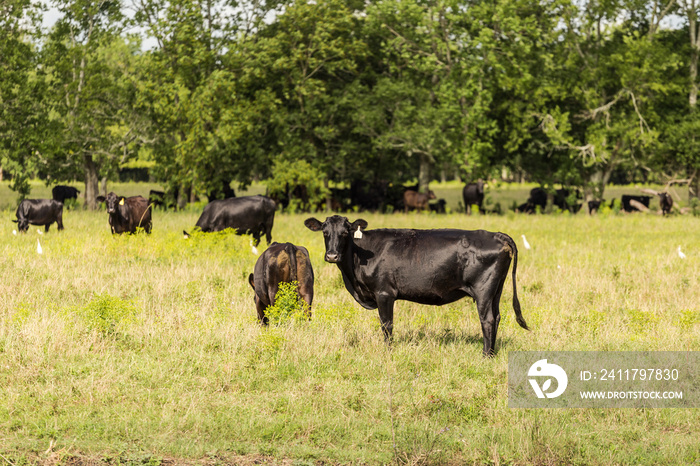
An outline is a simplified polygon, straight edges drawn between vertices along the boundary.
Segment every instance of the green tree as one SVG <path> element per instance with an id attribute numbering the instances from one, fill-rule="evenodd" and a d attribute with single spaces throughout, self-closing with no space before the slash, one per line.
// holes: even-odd
<path id="1" fill-rule="evenodd" d="M 138 42 L 127 41 L 121 36 L 124 26 L 120 3 L 106 0 L 95 2 L 83 0 L 58 0 L 55 5 L 63 15 L 50 32 L 43 51 L 43 60 L 47 70 L 50 87 L 54 90 L 50 110 L 61 129 L 54 137 L 54 151 L 41 159 L 42 168 L 56 181 L 82 178 L 85 183 L 85 202 L 90 209 L 96 208 L 100 172 L 114 171 L 114 165 L 131 155 L 136 137 L 127 124 L 133 96 L 133 57 L 138 49 Z"/>
<path id="2" fill-rule="evenodd" d="M 46 95 L 46 88 L 42 71 L 39 69 L 36 50 L 33 44 L 38 38 L 33 35 L 40 23 L 39 12 L 29 0 L 1 0 L 0 5 L 0 167 L 12 175 L 11 189 L 18 192 L 20 200 L 30 193 L 29 179 L 37 172 L 37 156 L 48 150 L 47 137 L 53 131 L 44 109 L 44 99 Z"/>

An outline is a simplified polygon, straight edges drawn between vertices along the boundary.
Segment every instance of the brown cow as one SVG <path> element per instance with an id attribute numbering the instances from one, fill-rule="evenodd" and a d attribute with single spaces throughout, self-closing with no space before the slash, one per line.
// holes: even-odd
<path id="1" fill-rule="evenodd" d="M 264 311 L 269 306 L 274 304 L 280 282 L 289 282 L 296 281 L 298 285 L 298 292 L 301 297 L 309 306 L 308 317 L 311 317 L 310 308 L 312 304 L 313 294 L 314 275 L 308 252 L 306 248 L 289 243 L 281 243 L 273 242 L 267 250 L 258 258 L 253 273 L 249 275 L 249 282 L 255 293 L 255 302 L 260 322 L 267 325 L 268 321 Z"/>
<path id="2" fill-rule="evenodd" d="M 106 198 L 106 209 L 109 215 L 109 222 L 113 234 L 131 233 L 135 233 L 137 228 L 143 228 L 146 232 L 150 234 L 152 226 L 152 222 L 151 207 L 146 199 L 141 196 L 135 196 L 127 198 L 122 196 L 118 196 L 111 191 Z"/>
<path id="3" fill-rule="evenodd" d="M 403 195 L 404 205 L 404 211 L 407 212 L 410 210 L 416 209 L 420 211 L 428 209 L 429 200 L 437 199 L 434 192 L 429 190 L 427 194 L 417 192 L 413 190 L 406 190 Z"/>

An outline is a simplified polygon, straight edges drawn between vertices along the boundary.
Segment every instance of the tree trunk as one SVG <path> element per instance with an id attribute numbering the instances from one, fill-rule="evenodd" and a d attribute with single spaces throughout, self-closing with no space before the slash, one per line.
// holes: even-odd
<path id="1" fill-rule="evenodd" d="M 106 176 L 102 178 L 100 185 L 101 185 L 101 189 L 102 195 L 106 197 L 107 195 L 107 178 Z"/>
<path id="2" fill-rule="evenodd" d="M 700 169 L 696 169 L 693 173 L 690 173 L 690 179 L 688 191 L 688 197 L 690 203 L 694 199 L 700 199 Z"/>
<path id="3" fill-rule="evenodd" d="M 99 182 L 97 170 L 93 159 L 91 155 L 85 155 L 84 158 L 85 182 L 85 191 L 84 195 L 85 199 L 85 206 L 92 211 L 97 209 L 96 197 L 98 194 Z"/>
<path id="4" fill-rule="evenodd" d="M 188 201 L 188 196 L 189 198 L 188 191 L 186 185 L 182 184 L 181 184 L 178 191 L 177 200 L 177 206 L 178 210 L 180 210 L 184 209 Z"/>
<path id="5" fill-rule="evenodd" d="M 419 192 L 424 193 L 428 193 L 431 171 L 431 161 L 429 156 L 425 154 L 421 154 L 420 158 L 419 173 Z"/>

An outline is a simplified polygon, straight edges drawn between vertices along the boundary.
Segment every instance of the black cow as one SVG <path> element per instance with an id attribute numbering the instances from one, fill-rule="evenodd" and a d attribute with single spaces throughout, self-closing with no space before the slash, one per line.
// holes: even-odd
<path id="1" fill-rule="evenodd" d="M 81 192 L 76 188 L 70 186 L 58 185 L 52 188 L 52 195 L 53 199 L 64 204 L 66 199 L 77 199 L 78 195 Z"/>
<path id="2" fill-rule="evenodd" d="M 61 202 L 51 199 L 24 199 L 19 205 L 16 211 L 16 219 L 12 221 L 18 223 L 18 231 L 25 232 L 29 229 L 29 224 L 36 225 L 44 225 L 47 233 L 51 224 L 56 222 L 59 231 L 64 229 L 62 221 L 63 205 Z"/>
<path id="3" fill-rule="evenodd" d="M 112 234 L 135 233 L 138 228 L 143 228 L 149 235 L 152 228 L 152 209 L 147 200 L 141 196 L 135 196 L 126 198 L 122 196 L 117 196 L 114 192 L 110 192 L 107 196 L 105 202 Z"/>
<path id="4" fill-rule="evenodd" d="M 597 199 L 599 200 L 594 200 L 588 201 L 588 204 L 589 214 L 593 214 L 597 212 L 601 205 L 603 205 L 605 201 L 604 199 Z"/>
<path id="5" fill-rule="evenodd" d="M 671 196 L 666 192 L 661 192 L 656 194 L 660 197 L 659 198 L 660 206 L 662 210 L 663 215 L 670 214 L 674 202 Z"/>
<path id="6" fill-rule="evenodd" d="M 414 190 L 408 189 L 403 193 L 404 212 L 415 209 L 419 211 L 428 209 L 428 204 L 430 200 L 436 199 L 434 192 L 429 190 L 428 193 L 420 193 Z"/>
<path id="7" fill-rule="evenodd" d="M 444 199 L 438 199 L 437 202 L 429 204 L 429 208 L 431 212 L 434 212 L 438 214 L 445 214 L 446 212 L 446 200 Z"/>
<path id="8" fill-rule="evenodd" d="M 540 187 L 536 187 L 531 190 L 527 202 L 517 207 L 518 212 L 533 214 L 537 212 L 537 208 L 539 205 L 541 214 L 545 210 L 547 201 L 547 194 L 546 190 Z"/>
<path id="9" fill-rule="evenodd" d="M 264 196 L 258 195 L 254 196 L 239 197 L 212 201 L 205 208 L 196 224 L 203 232 L 213 232 L 220 231 L 230 228 L 236 229 L 238 235 L 253 234 L 255 247 L 259 244 L 261 237 L 264 233 L 268 246 L 270 243 L 276 205 L 274 201 Z"/>
<path id="10" fill-rule="evenodd" d="M 633 195 L 622 195 L 621 202 L 622 200 L 622 209 L 626 212 L 639 212 L 639 209 L 632 205 L 630 201 L 634 200 L 642 204 L 647 208 L 649 207 L 650 200 L 653 196 Z"/>
<path id="11" fill-rule="evenodd" d="M 470 216 L 472 205 L 477 205 L 480 213 L 483 213 L 484 185 L 483 180 L 479 180 L 475 183 L 467 183 L 463 189 L 463 199 L 466 213 Z"/>
<path id="12" fill-rule="evenodd" d="M 307 249 L 290 243 L 281 244 L 274 242 L 257 260 L 253 273 L 249 275 L 249 282 L 255 291 L 255 302 L 259 320 L 264 324 L 268 325 L 268 319 L 265 315 L 265 309 L 275 303 L 275 299 L 280 283 L 296 281 L 298 285 L 297 290 L 299 294 L 308 305 L 308 317 L 311 318 L 310 309 L 313 299 L 314 274 Z"/>
<path id="13" fill-rule="evenodd" d="M 394 301 L 406 300 L 423 304 L 441 305 L 453 302 L 469 295 L 476 301 L 484 338 L 483 353 L 487 356 L 493 355 L 500 315 L 499 304 L 504 283 L 512 258 L 513 304 L 517 322 L 524 328 L 528 328 L 521 311 L 516 288 L 517 246 L 510 236 L 500 233 L 444 229 L 436 230 L 382 229 L 362 231 L 368 223 L 360 218 L 351 224 L 346 217 L 335 215 L 322 222 L 314 218 L 306 219 L 305 224 L 311 231 L 323 231 L 326 250 L 325 261 L 336 264 L 341 272 L 346 288 L 359 304 L 368 309 L 378 308 L 382 327 L 386 340 L 392 336 Z"/>

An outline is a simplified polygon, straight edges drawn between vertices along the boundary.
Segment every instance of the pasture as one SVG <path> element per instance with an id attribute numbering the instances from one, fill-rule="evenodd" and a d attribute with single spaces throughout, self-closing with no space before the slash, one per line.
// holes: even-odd
<path id="1" fill-rule="evenodd" d="M 696 409 L 508 409 L 507 404 L 507 357 L 513 350 L 700 350 L 700 218 L 690 216 L 620 215 L 483 216 L 410 214 L 349 214 L 349 219 L 365 218 L 369 229 L 386 227 L 486 229 L 510 234 L 519 246 L 517 285 L 524 316 L 532 331 L 521 330 L 513 317 L 510 273 L 501 300 L 502 319 L 493 360 L 481 357 L 481 330 L 474 303 L 469 298 L 439 308 L 400 301 L 396 303 L 393 346 L 384 344 L 376 311 L 362 309 L 345 289 L 337 266 L 323 262 L 323 236 L 303 227 L 308 214 L 276 214 L 273 241 L 288 241 L 308 247 L 316 277 L 312 321 L 262 328 L 257 324 L 253 293 L 246 279 L 256 263 L 248 239 L 225 232 L 183 238 L 182 229 L 191 230 L 201 211 L 200 205 L 181 212 L 154 212 L 152 235 L 111 237 L 106 212 L 64 211 L 65 231 L 39 235 L 32 225 L 27 235 L 12 235 L 14 210 L 4 210 L 0 230 L 0 461 L 10 464 L 44 463 L 177 464 L 267 463 L 450 464 L 687 464 L 700 461 L 700 418 Z M 521 235 L 525 234 L 533 249 L 524 250 Z M 680 244 L 688 258 L 682 260 L 675 251 Z M 37 255 L 37 239 L 44 252 Z"/>

